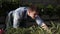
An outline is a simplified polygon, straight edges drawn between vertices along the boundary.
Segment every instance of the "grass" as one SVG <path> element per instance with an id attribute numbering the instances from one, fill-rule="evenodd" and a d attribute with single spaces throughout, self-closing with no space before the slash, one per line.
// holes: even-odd
<path id="1" fill-rule="evenodd" d="M 49 30 L 52 32 L 49 33 L 40 27 L 38 26 L 34 26 L 27 28 L 18 28 L 16 29 L 12 28 L 8 28 L 7 32 L 5 33 L 10 34 L 60 34 L 60 24 L 58 22 L 57 24 L 52 22 L 51 20 L 51 26 L 53 27 L 49 27 Z"/>

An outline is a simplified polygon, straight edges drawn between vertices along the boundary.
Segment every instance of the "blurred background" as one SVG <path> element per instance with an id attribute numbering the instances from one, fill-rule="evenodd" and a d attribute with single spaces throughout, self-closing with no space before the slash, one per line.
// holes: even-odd
<path id="1" fill-rule="evenodd" d="M 14 10 L 19 7 L 22 6 L 27 6 L 32 4 L 36 6 L 37 6 L 39 13 L 39 14 L 44 21 L 45 21 L 48 26 L 49 26 L 51 21 L 53 21 L 55 23 L 59 23 L 60 21 L 60 0 L 0 0 L 0 28 L 5 28 L 6 26 L 5 27 L 6 23 L 5 20 L 6 22 L 6 17 L 8 13 L 12 10 Z"/>

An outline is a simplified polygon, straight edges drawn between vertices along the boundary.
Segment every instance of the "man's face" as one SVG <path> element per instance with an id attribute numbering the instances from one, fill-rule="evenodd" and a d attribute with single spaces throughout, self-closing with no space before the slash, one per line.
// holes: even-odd
<path id="1" fill-rule="evenodd" d="M 34 11 L 29 11 L 29 16 L 33 19 L 35 19 L 36 15 L 37 17 L 37 13 L 34 9 Z"/>

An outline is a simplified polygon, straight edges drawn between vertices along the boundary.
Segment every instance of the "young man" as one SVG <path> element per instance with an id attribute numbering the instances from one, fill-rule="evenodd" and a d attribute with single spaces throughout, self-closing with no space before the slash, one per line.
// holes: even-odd
<path id="1" fill-rule="evenodd" d="M 13 20 L 12 19 L 13 27 L 13 28 L 17 28 L 21 25 L 21 21 L 27 19 L 26 21 L 28 21 L 28 17 L 27 16 L 31 17 L 30 18 L 35 20 L 38 26 L 41 26 L 43 29 L 48 30 L 48 28 L 41 18 L 39 17 L 38 12 L 36 8 L 37 7 L 35 7 L 31 5 L 32 6 L 26 7 L 20 7 L 15 10 L 14 10 L 10 12 L 9 11 L 8 18 L 9 16 L 8 20 L 9 21 L 11 24 L 11 21 L 10 21 L 9 20 L 11 20 L 11 16 L 12 16 Z M 27 22 L 24 23 L 22 25 L 26 26 L 26 24 L 25 23 Z M 29 25 L 29 24 L 28 23 L 28 25 Z M 8 25 L 8 27 L 9 27 L 9 26 Z"/>

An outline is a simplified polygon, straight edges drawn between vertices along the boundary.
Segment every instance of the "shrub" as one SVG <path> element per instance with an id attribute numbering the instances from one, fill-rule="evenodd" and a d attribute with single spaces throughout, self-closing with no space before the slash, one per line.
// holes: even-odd
<path id="1" fill-rule="evenodd" d="M 18 28 L 16 29 L 12 28 L 8 28 L 8 31 L 5 33 L 10 34 L 60 34 L 60 24 L 53 23 L 51 20 L 51 26 L 53 26 L 48 29 L 52 32 L 49 33 L 40 27 L 38 26 L 34 26 L 27 28 Z"/>

